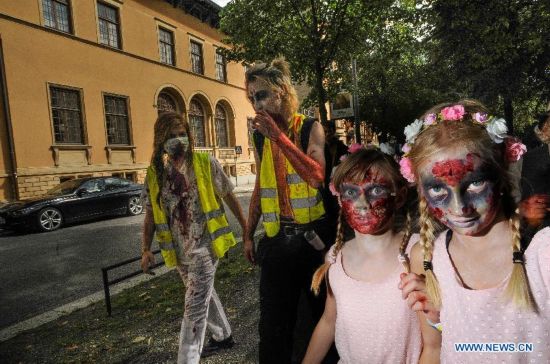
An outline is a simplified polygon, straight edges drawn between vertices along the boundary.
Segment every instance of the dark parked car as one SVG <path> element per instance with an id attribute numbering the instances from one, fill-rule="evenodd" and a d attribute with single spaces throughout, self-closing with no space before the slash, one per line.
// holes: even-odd
<path id="1" fill-rule="evenodd" d="M 26 200 L 9 203 L 0 207 L 0 227 L 18 230 L 38 229 L 40 231 L 53 231 L 67 223 L 85 220 L 108 215 L 121 214 L 136 215 L 142 213 L 143 209 L 140 196 L 143 186 L 130 181 L 113 177 L 93 177 L 69 180 L 60 184 L 42 196 Z"/>

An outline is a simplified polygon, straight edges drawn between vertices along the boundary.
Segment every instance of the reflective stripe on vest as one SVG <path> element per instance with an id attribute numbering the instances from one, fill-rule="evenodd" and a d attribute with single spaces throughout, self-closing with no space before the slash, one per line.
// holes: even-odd
<path id="1" fill-rule="evenodd" d="M 158 244 L 166 266 L 169 267 L 174 267 L 177 263 L 177 258 L 167 218 L 161 206 L 159 205 L 158 198 L 160 191 L 156 172 L 152 164 L 147 170 L 146 181 L 149 191 L 149 200 L 150 200 L 153 212 L 153 218 L 155 225 L 155 230 L 154 241 Z"/>
<path id="2" fill-rule="evenodd" d="M 265 137 L 263 148 L 260 171 L 260 201 L 264 228 L 268 237 L 273 237 L 280 231 L 280 211 L 273 157 L 272 157 L 270 140 Z M 308 185 L 296 172 L 289 161 L 285 158 L 287 173 L 286 180 L 289 186 L 290 202 L 295 221 L 300 224 L 305 224 L 316 220 L 323 216 L 325 212 L 321 195 L 318 190 Z"/>
<path id="3" fill-rule="evenodd" d="M 207 219 L 207 228 L 212 241 L 212 249 L 218 258 L 223 257 L 228 250 L 237 244 L 224 212 L 217 202 L 212 180 L 210 158 L 209 154 L 205 153 L 193 153 L 193 163 L 194 169 L 197 179 L 197 183 L 202 210 L 205 214 Z"/>

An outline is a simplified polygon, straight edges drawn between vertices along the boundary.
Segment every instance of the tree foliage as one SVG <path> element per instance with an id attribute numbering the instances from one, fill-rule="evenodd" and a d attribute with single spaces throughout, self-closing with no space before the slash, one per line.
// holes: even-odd
<path id="1" fill-rule="evenodd" d="M 326 120 L 325 103 L 331 90 L 330 85 L 337 83 L 336 74 L 330 70 L 348 67 L 350 57 L 364 41 L 366 35 L 382 21 L 381 12 L 389 1 L 385 0 L 370 1 L 354 0 L 233 0 L 222 10 L 221 30 L 228 35 L 226 42 L 233 47 L 226 52 L 227 59 L 252 63 L 258 59 L 266 62 L 280 55 L 284 56 L 291 65 L 295 82 L 305 82 L 311 86 L 319 107 L 322 122 Z"/>

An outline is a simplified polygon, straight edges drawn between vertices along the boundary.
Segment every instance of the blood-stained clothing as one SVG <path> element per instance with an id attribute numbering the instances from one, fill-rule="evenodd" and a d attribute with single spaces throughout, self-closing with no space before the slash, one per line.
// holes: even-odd
<path id="1" fill-rule="evenodd" d="M 197 178 L 192 165 L 184 166 L 178 171 L 169 163 L 166 169 L 166 178 L 161 190 L 160 198 L 168 220 L 177 257 L 177 269 L 185 285 L 185 308 L 180 333 L 178 356 L 178 364 L 184 363 L 189 364 L 199 363 L 207 325 L 215 340 L 220 341 L 228 338 L 231 334 L 231 329 L 221 303 L 214 288 L 214 280 L 218 259 L 212 248 L 212 239 L 207 227 L 207 218 L 201 206 L 198 188 Z M 221 200 L 235 188 L 224 172 L 218 161 L 210 156 L 211 179 L 218 204 L 222 210 L 224 205 Z M 146 184 L 144 191 L 145 198 L 150 195 Z M 146 207 L 151 209 L 151 203 L 147 197 Z"/>

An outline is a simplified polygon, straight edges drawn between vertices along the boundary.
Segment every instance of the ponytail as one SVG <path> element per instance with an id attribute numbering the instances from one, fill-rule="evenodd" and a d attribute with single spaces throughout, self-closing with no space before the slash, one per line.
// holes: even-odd
<path id="1" fill-rule="evenodd" d="M 525 265 L 523 253 L 521 249 L 520 220 L 519 213 L 515 210 L 509 220 L 512 231 L 513 268 L 509 282 L 505 292 L 506 297 L 511 300 L 519 309 L 536 310 L 536 308 L 529 285 L 525 269 Z"/>
<path id="2" fill-rule="evenodd" d="M 432 257 L 433 259 L 433 244 L 435 240 L 435 228 L 429 212 L 428 204 L 423 196 L 419 203 L 420 216 L 419 220 L 420 228 L 420 241 L 422 246 L 423 252 L 424 267 L 426 279 L 426 291 L 433 305 L 437 308 L 441 306 L 441 296 L 438 282 L 433 270 Z"/>

